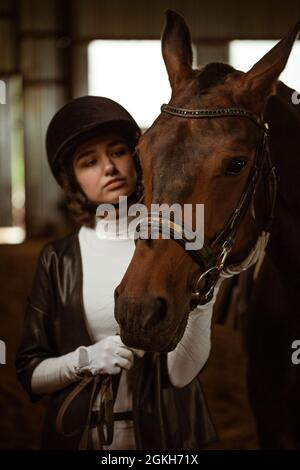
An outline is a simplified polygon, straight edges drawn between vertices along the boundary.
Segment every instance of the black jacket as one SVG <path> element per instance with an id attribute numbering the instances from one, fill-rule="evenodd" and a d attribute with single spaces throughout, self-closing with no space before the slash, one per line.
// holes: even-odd
<path id="1" fill-rule="evenodd" d="M 40 254 L 31 295 L 27 302 L 23 339 L 17 354 L 16 365 L 18 378 L 34 402 L 40 397 L 33 394 L 31 388 L 31 378 L 34 368 L 46 358 L 59 356 L 71 352 L 81 345 L 89 346 L 92 342 L 85 325 L 82 292 L 82 266 L 78 235 L 77 231 L 64 238 L 46 245 Z M 215 440 L 216 436 L 198 380 L 196 379 L 183 388 L 176 388 L 169 382 L 166 361 L 166 353 L 153 353 L 147 352 L 143 358 L 138 358 L 130 372 L 132 381 L 134 430 L 138 449 L 156 449 L 169 450 L 198 449 Z M 77 449 L 81 432 L 72 437 L 67 438 L 57 433 L 55 426 L 57 411 L 68 393 L 77 385 L 73 384 L 51 395 L 42 441 L 42 448 L 59 449 Z M 91 388 L 89 385 L 73 402 L 68 413 L 66 425 L 71 429 L 78 428 L 82 431 L 86 418 Z"/>

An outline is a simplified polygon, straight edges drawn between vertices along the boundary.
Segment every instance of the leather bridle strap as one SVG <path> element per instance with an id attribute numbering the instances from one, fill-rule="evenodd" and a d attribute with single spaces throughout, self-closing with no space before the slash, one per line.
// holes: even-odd
<path id="1" fill-rule="evenodd" d="M 247 211 L 249 206 L 257 184 L 259 177 L 262 171 L 264 165 L 267 159 L 268 152 L 267 145 L 267 136 L 264 132 L 263 137 L 261 144 L 257 147 L 256 152 L 254 165 L 251 172 L 245 189 L 242 194 L 237 206 L 234 212 L 218 236 L 214 240 L 211 245 L 213 247 L 217 246 L 221 244 L 230 237 L 233 241 L 240 223 L 245 215 Z"/>
<path id="2" fill-rule="evenodd" d="M 270 216 L 266 227 L 269 228 L 274 215 L 277 183 L 275 169 L 272 165 L 269 153 L 267 137 L 268 126 L 261 118 L 247 110 L 238 108 L 196 109 L 190 109 L 180 108 L 164 104 L 161 108 L 162 112 L 181 118 L 217 118 L 240 117 L 249 119 L 262 130 L 262 137 L 256 149 L 255 161 L 246 186 L 240 198 L 235 210 L 221 231 L 209 245 L 205 244 L 201 249 L 188 251 L 189 255 L 205 270 L 199 277 L 196 283 L 196 291 L 191 295 L 198 304 L 205 303 L 211 299 L 213 294 L 213 290 L 221 271 L 224 267 L 226 259 L 233 246 L 235 236 L 239 226 L 248 209 L 255 191 L 258 180 L 266 161 L 269 166 L 269 170 L 271 174 L 272 183 L 272 204 Z M 185 245 L 188 240 L 184 237 L 181 226 L 164 218 L 156 213 L 150 213 L 147 217 L 139 221 L 140 230 L 144 227 L 153 227 L 163 234 L 168 230 L 173 239 L 185 249 Z M 199 288 L 201 280 L 205 280 L 206 287 L 204 292 L 200 292 Z M 177 237 L 180 231 L 182 236 Z"/>
<path id="3" fill-rule="evenodd" d="M 246 118 L 250 120 L 262 130 L 262 138 L 256 150 L 254 165 L 246 186 L 242 194 L 235 210 L 232 215 L 226 223 L 223 229 L 211 243 L 209 248 L 226 245 L 229 249 L 233 242 L 234 237 L 241 221 L 246 213 L 252 198 L 259 177 L 266 159 L 268 157 L 267 163 L 271 165 L 270 161 L 270 157 L 268 149 L 267 134 L 268 126 L 261 118 L 249 111 L 241 108 L 227 108 L 205 109 L 193 109 L 179 108 L 165 104 L 160 107 L 162 112 L 182 118 L 196 118 L 201 119 L 205 118 L 238 117 Z M 204 268 L 210 268 L 204 263 Z"/>
<path id="4" fill-rule="evenodd" d="M 56 431 L 67 438 L 72 437 L 82 432 L 79 444 L 79 450 L 86 450 L 89 445 L 89 436 L 91 428 L 96 425 L 92 422 L 93 414 L 93 404 L 99 392 L 100 394 L 100 409 L 97 417 L 96 428 L 97 426 L 101 445 L 106 445 L 111 444 L 113 437 L 114 422 L 113 409 L 112 381 L 111 376 L 107 374 L 91 376 L 84 377 L 67 396 L 60 407 L 56 419 Z M 64 419 L 67 412 L 77 396 L 92 382 L 92 388 L 89 401 L 87 418 L 83 431 L 81 427 L 70 432 L 69 433 L 64 430 Z"/>
<path id="5" fill-rule="evenodd" d="M 136 229 L 135 236 L 135 244 L 139 238 L 140 239 L 150 238 L 153 239 L 158 238 L 158 234 L 160 233 L 164 236 L 161 238 L 171 239 L 177 242 L 181 246 L 186 250 L 186 244 L 195 242 L 197 238 L 193 232 L 187 227 L 183 227 L 178 223 L 165 217 L 159 212 L 151 212 L 145 217 L 139 219 Z M 201 250 L 190 250 L 189 253 L 194 260 L 196 262 L 201 265 L 209 265 L 213 262 L 214 258 L 212 255 L 210 250 L 206 250 L 206 247 L 202 246 Z M 150 237 L 149 234 L 149 228 L 151 228 Z"/>
<path id="6" fill-rule="evenodd" d="M 241 108 L 227 108 L 205 109 L 199 109 L 195 110 L 183 108 L 176 107 L 165 104 L 161 105 L 161 111 L 165 113 L 179 117 L 190 118 L 204 118 L 231 117 L 241 117 L 250 119 L 254 123 L 265 130 L 265 123 L 261 118 L 249 111 Z"/>
<path id="7" fill-rule="evenodd" d="M 91 397 L 89 405 L 89 414 L 91 411 L 92 402 L 95 397 L 95 393 L 97 384 L 93 377 L 86 377 L 79 382 L 75 387 L 67 396 L 60 407 L 56 419 L 56 428 L 57 432 L 61 434 L 65 437 L 71 437 L 77 434 L 80 430 L 80 428 L 68 433 L 64 430 L 63 421 L 66 413 L 76 397 L 81 393 L 83 389 L 87 387 L 92 381 L 93 383 Z"/>

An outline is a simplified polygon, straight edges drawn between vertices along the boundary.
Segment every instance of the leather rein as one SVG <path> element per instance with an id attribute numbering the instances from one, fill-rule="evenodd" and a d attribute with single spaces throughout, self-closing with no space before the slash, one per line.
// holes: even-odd
<path id="1" fill-rule="evenodd" d="M 233 247 L 236 235 L 239 227 L 250 206 L 252 200 L 254 196 L 258 181 L 265 164 L 267 165 L 269 194 L 270 200 L 270 213 L 264 231 L 268 232 L 273 221 L 275 208 L 277 189 L 277 178 L 275 169 L 271 161 L 268 143 L 268 125 L 264 120 L 251 112 L 240 108 L 194 109 L 186 109 L 163 104 L 161 108 L 162 112 L 181 118 L 206 119 L 230 117 L 242 117 L 250 120 L 262 130 L 262 136 L 257 146 L 254 164 L 250 172 L 247 183 L 235 209 L 221 231 L 210 244 L 205 243 L 201 249 L 193 250 L 187 250 L 187 252 L 199 266 L 201 271 L 192 282 L 191 307 L 205 304 L 212 299 L 215 286 L 224 267 L 228 256 Z M 136 228 L 135 242 L 137 242 L 142 230 L 152 227 L 162 234 L 167 230 L 173 240 L 185 249 L 186 243 L 192 241 L 184 236 L 182 226 L 164 217 L 159 213 L 150 212 L 148 216 L 140 220 Z M 183 229 L 187 234 L 187 228 Z"/>

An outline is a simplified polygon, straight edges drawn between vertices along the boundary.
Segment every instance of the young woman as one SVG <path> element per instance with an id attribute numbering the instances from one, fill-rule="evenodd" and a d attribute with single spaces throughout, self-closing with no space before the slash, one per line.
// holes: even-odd
<path id="1" fill-rule="evenodd" d="M 120 282 L 132 257 L 135 247 L 133 233 L 127 231 L 128 221 L 119 219 L 119 230 L 94 214 L 99 203 L 112 203 L 119 215 L 118 196 L 127 196 L 127 205 L 142 201 L 142 174 L 134 149 L 141 132 L 133 118 L 121 105 L 107 98 L 87 96 L 72 100 L 53 117 L 47 132 L 47 151 L 49 163 L 54 176 L 65 191 L 69 207 L 81 227 L 66 237 L 46 245 L 40 254 L 31 295 L 28 299 L 23 338 L 18 353 L 16 363 L 18 377 L 33 401 L 44 395 L 51 395 L 42 438 L 42 448 L 63 449 L 89 448 L 96 449 L 198 449 L 215 439 L 215 431 L 210 419 L 197 377 L 209 356 L 212 304 L 191 311 L 184 335 L 174 351 L 167 353 L 142 352 L 131 349 L 122 343 L 114 316 L 114 289 Z"/>

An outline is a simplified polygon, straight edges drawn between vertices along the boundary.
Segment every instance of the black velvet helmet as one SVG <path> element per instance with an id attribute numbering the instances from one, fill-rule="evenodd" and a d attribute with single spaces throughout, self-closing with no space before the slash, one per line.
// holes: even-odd
<path id="1" fill-rule="evenodd" d="M 60 185 L 61 183 L 58 177 L 60 167 L 75 150 L 77 146 L 87 140 L 103 133 L 115 131 L 124 135 L 128 143 L 134 147 L 141 133 L 140 128 L 130 114 L 118 103 L 108 98 L 93 96 L 83 96 L 73 100 L 61 108 L 54 116 L 49 124 L 46 136 L 46 147 L 49 164 L 53 174 Z"/>

